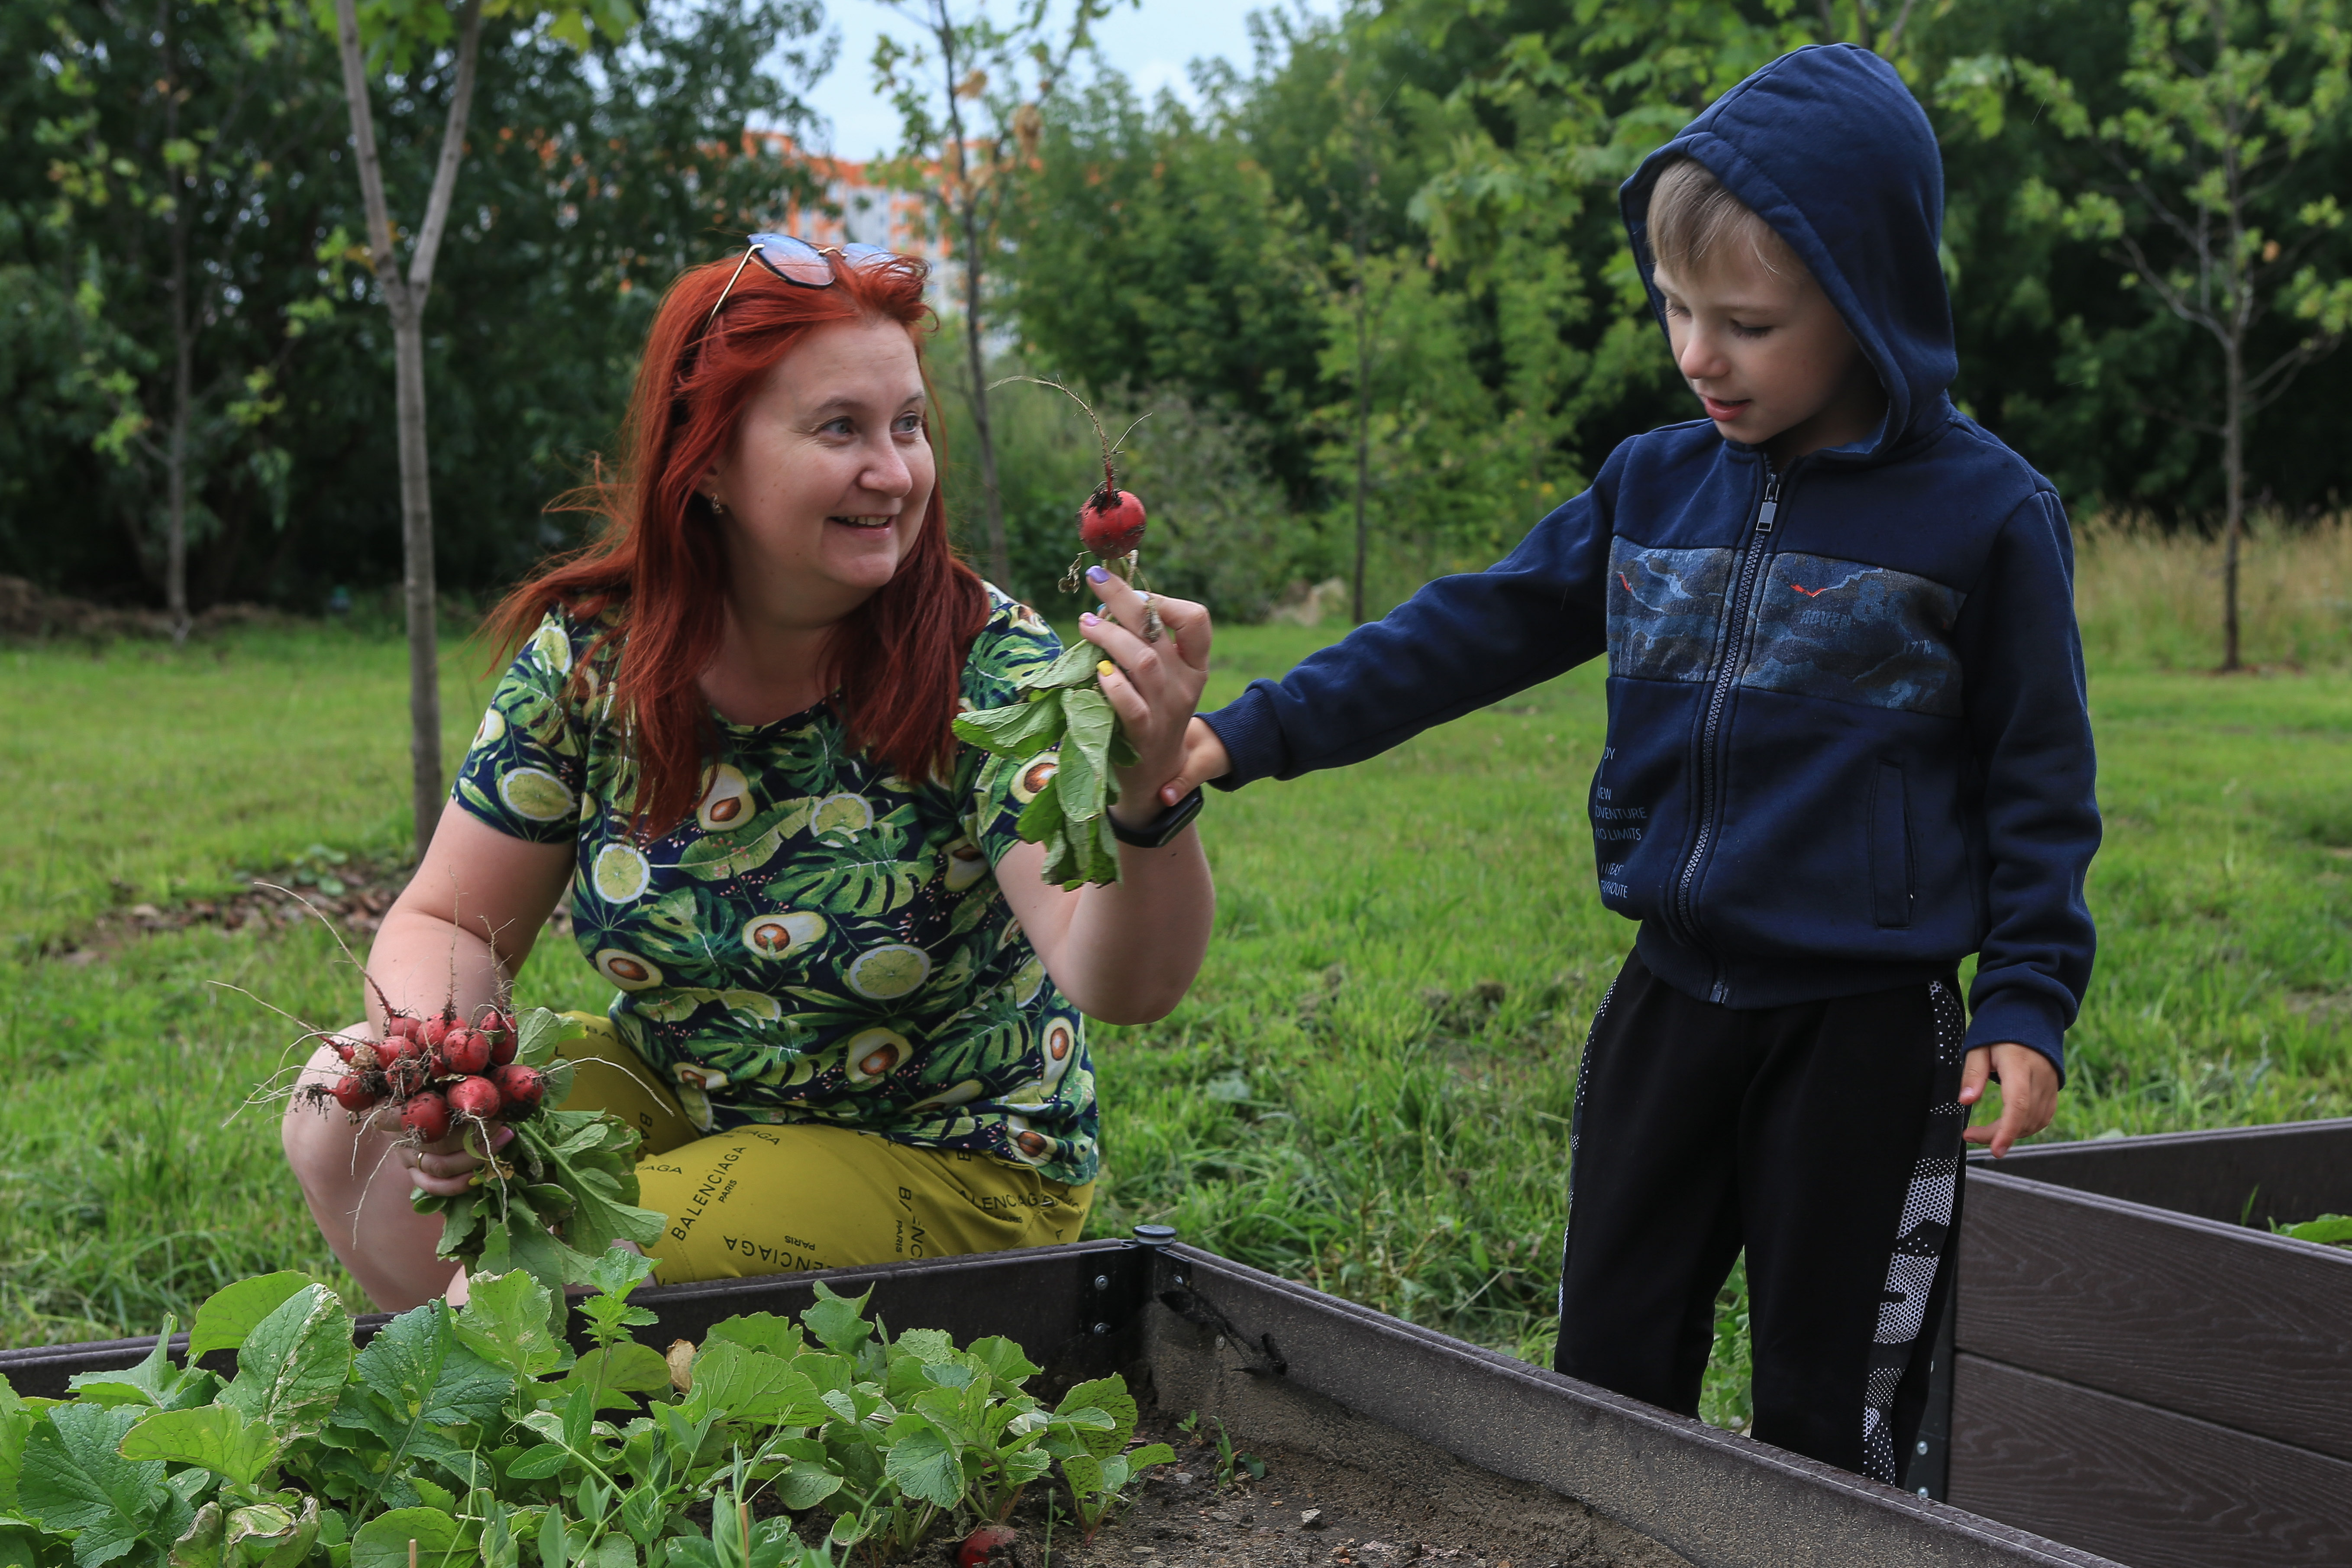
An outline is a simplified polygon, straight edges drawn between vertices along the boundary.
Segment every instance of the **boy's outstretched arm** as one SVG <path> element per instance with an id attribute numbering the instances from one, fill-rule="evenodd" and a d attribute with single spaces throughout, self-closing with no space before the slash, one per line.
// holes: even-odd
<path id="1" fill-rule="evenodd" d="M 2040 491 L 2010 518 L 1962 614 L 1959 629 L 1987 855 L 1986 929 L 1971 993 L 1964 1104 L 1980 1096 L 1989 1069 L 2003 1081 L 2003 1111 L 1999 1122 L 1969 1132 L 1970 1142 L 1991 1143 L 1996 1153 L 2047 1125 L 2063 1077 L 2063 1032 L 2073 1024 L 2091 974 L 2096 937 L 2084 895 L 2084 879 L 2102 836 L 2083 659 L 2073 609 L 2074 552 L 2063 510 L 2055 495 Z"/>
<path id="2" fill-rule="evenodd" d="M 1596 485 L 1546 517 L 1506 559 L 1483 572 L 1437 578 L 1392 612 L 1305 660 L 1279 682 L 1259 679 L 1233 702 L 1191 728 L 1184 773 L 1162 789 L 1171 804 L 1205 781 L 1231 789 L 1262 777 L 1284 778 L 1363 760 L 1434 726 L 1568 670 L 1606 647 L 1605 572 L 1610 541 L 1605 496 L 1612 463 Z"/>

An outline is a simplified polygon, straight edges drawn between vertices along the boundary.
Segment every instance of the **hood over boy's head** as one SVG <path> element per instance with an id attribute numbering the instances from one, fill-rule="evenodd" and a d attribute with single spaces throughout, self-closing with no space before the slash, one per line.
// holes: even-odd
<path id="1" fill-rule="evenodd" d="M 1661 324 L 1665 308 L 1653 275 L 1662 246 L 1677 274 L 1706 267 L 1709 252 L 1739 246 L 1770 268 L 1793 258 L 1829 297 L 1885 392 L 1888 414 L 1877 433 L 1843 449 L 1878 456 L 1939 415 L 1957 364 L 1949 305 L 1939 257 L 1943 194 L 1940 155 L 1925 113 L 1890 65 L 1854 45 L 1800 48 L 1749 75 L 1648 158 L 1620 191 L 1621 211 Z M 1661 232 L 1653 236 L 1649 221 L 1654 194 L 1676 165 L 1693 163 L 1712 175 L 1670 203 Z"/>

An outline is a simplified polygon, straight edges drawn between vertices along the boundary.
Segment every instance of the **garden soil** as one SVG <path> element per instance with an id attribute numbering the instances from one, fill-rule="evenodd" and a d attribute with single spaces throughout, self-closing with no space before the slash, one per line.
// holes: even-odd
<path id="1" fill-rule="evenodd" d="M 1294 1450 L 1248 1446 L 1266 1469 L 1263 1480 L 1236 1470 L 1234 1480 L 1220 1486 L 1216 1449 L 1147 1417 L 1140 1436 L 1156 1436 L 1178 1447 L 1178 1462 L 1159 1468 L 1135 1489 L 1136 1506 L 1085 1543 L 1064 1519 L 1053 1530 L 1049 1558 L 1045 1520 L 1024 1506 L 1015 1521 L 1021 1538 L 1010 1553 L 994 1559 L 1001 1568 L 1687 1568 L 1685 1559 L 1556 1494 L 1490 1476 L 1475 1495 L 1434 1493 L 1420 1483 L 1423 1476 L 1376 1472 Z"/>

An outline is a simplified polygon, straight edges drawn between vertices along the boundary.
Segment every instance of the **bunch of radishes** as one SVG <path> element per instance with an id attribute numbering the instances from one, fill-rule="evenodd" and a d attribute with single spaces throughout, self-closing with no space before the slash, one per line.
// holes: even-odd
<path id="1" fill-rule="evenodd" d="M 517 1061 L 519 1037 L 513 1017 L 490 1006 L 467 1024 L 452 1010 L 422 1017 L 391 1009 L 382 1038 L 374 1043 L 336 1040 L 334 1053 L 351 1068 L 331 1087 L 313 1086 L 313 1099 L 330 1098 L 356 1118 L 369 1118 L 388 1101 L 397 1106 L 400 1127 L 425 1142 L 443 1139 L 456 1127 L 524 1121 L 538 1111 L 546 1095 L 545 1077 L 535 1068 Z"/>

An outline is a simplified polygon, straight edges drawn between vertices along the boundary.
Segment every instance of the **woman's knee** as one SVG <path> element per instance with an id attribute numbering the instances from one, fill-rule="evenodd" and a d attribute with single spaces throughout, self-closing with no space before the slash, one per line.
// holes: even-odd
<path id="1" fill-rule="evenodd" d="M 336 1160 L 346 1163 L 360 1132 L 344 1115 L 313 1091 L 329 1088 L 347 1070 L 331 1044 L 320 1044 L 300 1068 L 280 1118 L 281 1148 L 307 1187 L 312 1173 L 325 1173 Z M 340 1033 L 342 1038 L 373 1039 L 373 1027 L 364 1021 Z"/>

